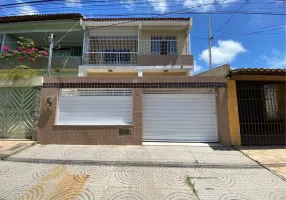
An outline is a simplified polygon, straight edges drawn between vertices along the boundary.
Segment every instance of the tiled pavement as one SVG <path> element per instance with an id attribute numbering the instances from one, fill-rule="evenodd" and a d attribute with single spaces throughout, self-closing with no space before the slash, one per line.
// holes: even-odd
<path id="1" fill-rule="evenodd" d="M 79 199 L 86 200 L 90 199 L 111 200 L 142 200 L 146 199 L 155 200 L 187 200 L 198 199 L 191 188 L 185 183 L 186 177 L 190 177 L 200 200 L 208 199 L 231 200 L 246 200 L 251 199 L 264 200 L 286 200 L 286 182 L 254 162 L 240 152 L 230 148 L 214 147 L 170 146 L 85 146 L 51 145 L 37 145 L 8 158 L 4 161 L 0 161 L 0 199 L 31 199 L 35 200 L 46 199 Z"/>
<path id="2" fill-rule="evenodd" d="M 3 159 L 7 158 L 6 157 L 18 152 L 31 146 L 35 144 L 35 142 L 34 141 L 26 140 L 14 140 L 0 139 L 0 160 Z"/>
<path id="3" fill-rule="evenodd" d="M 242 146 L 238 147 L 242 152 L 246 154 L 252 159 L 258 162 L 265 167 L 273 171 L 282 176 L 286 179 L 286 147 L 284 146 Z"/>

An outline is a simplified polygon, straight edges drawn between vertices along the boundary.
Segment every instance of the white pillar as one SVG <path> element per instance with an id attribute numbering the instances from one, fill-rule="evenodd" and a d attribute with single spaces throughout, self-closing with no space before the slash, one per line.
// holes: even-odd
<path id="1" fill-rule="evenodd" d="M 142 69 L 138 69 L 138 77 L 143 77 L 143 70 Z"/>

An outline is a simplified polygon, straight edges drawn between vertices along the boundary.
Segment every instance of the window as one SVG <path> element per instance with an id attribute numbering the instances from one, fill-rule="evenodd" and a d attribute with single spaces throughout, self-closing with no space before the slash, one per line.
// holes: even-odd
<path id="1" fill-rule="evenodd" d="M 174 36 L 164 36 L 166 37 L 160 36 L 152 36 L 151 39 L 151 54 L 154 55 L 173 55 L 177 54 L 177 44 L 176 37 Z"/>
<path id="2" fill-rule="evenodd" d="M 278 106 L 277 101 L 276 86 L 275 84 L 271 84 L 269 85 L 264 85 L 265 104 L 266 107 L 267 119 L 277 119 L 278 117 Z"/>
<path id="3" fill-rule="evenodd" d="M 53 56 L 58 57 L 75 57 L 82 56 L 82 47 L 80 46 L 76 46 L 74 47 L 62 47 L 53 49 Z"/>

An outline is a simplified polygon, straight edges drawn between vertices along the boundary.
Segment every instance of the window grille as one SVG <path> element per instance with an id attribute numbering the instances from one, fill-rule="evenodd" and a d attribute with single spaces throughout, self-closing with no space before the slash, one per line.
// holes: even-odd
<path id="1" fill-rule="evenodd" d="M 74 88 L 72 89 L 61 89 L 60 96 L 132 96 L 132 90 L 130 89 L 111 89 L 99 88 L 95 89 L 91 88 L 85 88 L 77 89 L 79 88 Z"/>
<path id="2" fill-rule="evenodd" d="M 82 47 L 80 46 L 74 46 L 72 47 L 62 47 L 53 49 L 53 56 L 58 57 L 78 57 L 82 56 Z"/>
<path id="3" fill-rule="evenodd" d="M 268 85 L 264 85 L 265 104 L 267 114 L 267 118 L 270 119 L 275 119 L 279 117 L 278 114 L 277 96 L 276 93 L 276 85 L 272 84 Z"/>
<path id="4" fill-rule="evenodd" d="M 285 144 L 286 138 L 285 130 L 286 126 L 285 119 L 285 82 L 255 81 L 237 81 L 236 88 L 237 86 L 237 92 L 238 108 L 240 129 L 241 139 L 242 145 L 281 145 Z"/>

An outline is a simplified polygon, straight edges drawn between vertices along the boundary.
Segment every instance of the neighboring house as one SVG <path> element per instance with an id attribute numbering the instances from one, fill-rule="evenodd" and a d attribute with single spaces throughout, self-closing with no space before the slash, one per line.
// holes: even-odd
<path id="1" fill-rule="evenodd" d="M 81 24 L 84 30 L 83 55 L 83 62 L 79 69 L 79 76 L 188 76 L 193 75 L 193 57 L 190 53 L 190 47 L 189 32 L 192 26 L 192 22 L 190 18 L 83 18 Z"/>
<path id="2" fill-rule="evenodd" d="M 286 119 L 286 99 L 285 95 L 286 89 L 286 69 L 260 69 L 254 68 L 230 70 L 229 65 L 224 65 L 213 70 L 212 73 L 217 76 L 227 76 L 228 100 L 229 114 L 231 137 L 233 145 L 283 145 L 286 141 Z M 209 71 L 198 74 L 198 76 L 210 75 L 210 71 Z"/>
<path id="3" fill-rule="evenodd" d="M 48 38 L 52 32 L 55 36 L 54 43 L 52 66 L 52 75 L 59 76 L 67 75 L 92 76 L 193 76 L 193 57 L 190 53 L 190 44 L 189 33 L 192 26 L 192 22 L 190 18 L 83 18 L 81 14 L 73 13 L 68 14 L 57 14 L 17 16 L 0 17 L 1 30 L 0 31 L 0 40 L 1 46 L 5 45 L 13 49 L 17 49 L 17 39 L 20 37 L 32 38 L 40 47 L 49 47 L 49 42 Z M 22 64 L 30 65 L 46 70 L 48 61 L 44 58 L 31 63 L 24 61 L 15 60 L 11 61 L 0 61 L 0 68 L 6 68 Z"/>
<path id="4" fill-rule="evenodd" d="M 52 61 L 53 75 L 77 75 L 78 66 L 81 65 L 82 57 L 83 31 L 79 22 L 83 15 L 76 13 L 69 13 L 65 14 L 44 14 L 20 16 L 10 16 L 0 17 L 0 45 L 9 46 L 12 50 L 17 50 L 17 41 L 19 37 L 24 37 L 32 39 L 41 47 L 49 47 L 49 42 L 48 38 L 52 32 L 55 38 L 55 47 L 53 50 L 53 59 Z M 48 62 L 46 57 L 33 62 L 25 61 L 21 61 L 17 59 L 6 61 L 0 59 L 0 69 L 12 67 L 18 65 L 23 64 L 42 69 L 43 72 L 46 72 Z M 72 32 L 64 36 L 73 26 Z M 67 72 L 61 74 L 60 70 Z M 61 41 L 57 43 L 62 37 L 65 36 Z"/>

